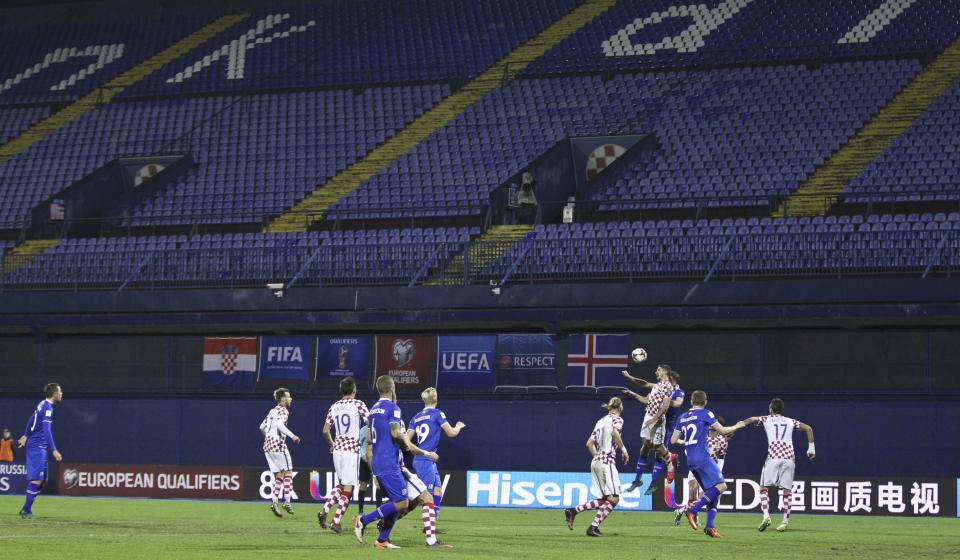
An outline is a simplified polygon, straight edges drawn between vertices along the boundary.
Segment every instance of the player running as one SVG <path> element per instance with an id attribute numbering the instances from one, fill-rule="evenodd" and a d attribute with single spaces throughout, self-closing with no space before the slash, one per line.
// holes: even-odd
<path id="1" fill-rule="evenodd" d="M 593 521 L 586 531 L 586 536 L 597 537 L 602 536 L 599 526 L 617 505 L 621 491 L 618 471 L 616 467 L 616 459 L 617 449 L 621 449 L 623 464 L 628 464 L 629 455 L 621 436 L 623 421 L 622 417 L 623 403 L 619 397 L 612 397 L 609 402 L 601 406 L 608 410 L 608 414 L 598 421 L 586 443 L 588 449 L 593 457 L 591 464 L 591 474 L 601 496 L 599 500 L 591 500 L 575 507 L 564 509 L 568 529 L 572 530 L 575 517 L 580 512 L 594 509 L 598 510 Z"/>
<path id="2" fill-rule="evenodd" d="M 48 475 L 48 465 L 47 450 L 50 449 L 54 459 L 58 462 L 62 461 L 62 456 L 56 447 L 52 433 L 53 407 L 61 401 L 63 396 L 61 387 L 55 383 L 49 383 L 44 388 L 45 399 L 39 403 L 27 423 L 25 431 L 18 441 L 18 448 L 26 447 L 26 462 L 28 483 L 25 494 L 25 502 L 19 514 L 22 519 L 33 519 L 32 506 L 45 483 Z"/>
<path id="3" fill-rule="evenodd" d="M 792 488 L 795 471 L 795 453 L 793 443 L 793 430 L 803 430 L 806 434 L 808 443 L 807 458 L 812 461 L 815 457 L 814 433 L 811 426 L 782 415 L 784 403 L 780 398 L 773 398 L 769 405 L 769 415 L 747 418 L 741 422 L 745 425 L 764 426 L 768 441 L 768 454 L 762 471 L 760 495 L 763 519 L 757 530 L 764 532 L 771 523 L 769 511 L 769 501 L 768 488 L 776 486 L 781 490 L 783 497 L 783 520 L 776 530 L 782 532 L 788 529 L 792 499 Z"/>
<path id="4" fill-rule="evenodd" d="M 411 439 L 416 435 L 417 445 L 423 450 L 436 452 L 439 445 L 441 431 L 449 437 L 456 437 L 466 425 L 463 421 L 458 421 L 455 426 L 451 426 L 443 412 L 436 408 L 438 400 L 437 390 L 431 386 L 420 393 L 425 406 L 423 410 L 414 416 L 406 436 Z M 413 460 L 413 467 L 418 476 L 426 485 L 433 496 L 436 514 L 438 515 L 442 498 L 443 488 L 436 462 L 426 457 L 415 456 Z"/>
<path id="5" fill-rule="evenodd" d="M 356 382 L 351 376 L 340 381 L 340 391 L 342 398 L 333 404 L 330 408 L 323 426 L 323 435 L 333 456 L 334 467 L 339 483 L 330 493 L 322 509 L 318 514 L 318 522 L 322 528 L 327 528 L 326 517 L 335 502 L 337 507 L 330 529 L 337 534 L 342 533 L 341 520 L 349 504 L 354 488 L 358 485 L 360 462 L 359 432 L 362 424 L 366 423 L 368 418 L 368 409 L 362 401 L 356 399 Z M 331 433 L 331 428 L 336 425 L 336 440 Z"/>
<path id="6" fill-rule="evenodd" d="M 403 473 L 400 459 L 401 445 L 405 446 L 414 454 L 428 457 L 434 461 L 438 459 L 437 453 L 422 450 L 410 442 L 403 429 L 401 412 L 395 403 L 395 385 L 392 378 L 386 375 L 378 377 L 376 384 L 380 399 L 369 412 L 370 433 L 366 452 L 379 485 L 390 500 L 367 515 L 354 517 L 354 532 L 358 541 L 362 543 L 364 528 L 369 524 L 382 518 L 383 522 L 375 547 L 379 549 L 391 549 L 400 548 L 389 541 L 390 534 L 400 512 L 409 505 L 408 482 Z M 423 517 L 427 546 L 450 548 L 436 539 L 436 522 L 432 499 L 423 487 Z"/>
<path id="7" fill-rule="evenodd" d="M 705 408 L 707 403 L 707 394 L 701 390 L 695 390 L 691 397 L 691 409 L 681 415 L 671 437 L 671 442 L 675 444 L 680 443 L 684 445 L 688 465 L 700 486 L 705 489 L 703 496 L 689 507 L 686 513 L 689 524 L 694 530 L 698 529 L 697 514 L 703 507 L 708 506 L 707 521 L 703 532 L 708 536 L 714 538 L 722 538 L 716 528 L 715 522 L 719 497 L 727 488 L 722 474 L 717 464 L 710 456 L 708 445 L 709 430 L 713 430 L 722 435 L 731 434 L 745 426 L 742 421 L 731 427 L 725 427 L 718 421 L 713 413 Z"/>
<path id="8" fill-rule="evenodd" d="M 261 432 L 265 437 L 263 447 L 268 467 L 274 475 L 274 482 L 270 510 L 278 517 L 282 517 L 279 504 L 279 500 L 281 493 L 281 484 L 284 497 L 283 509 L 289 514 L 294 514 L 291 503 L 292 489 L 292 460 L 286 444 L 286 438 L 290 437 L 295 443 L 299 443 L 301 439 L 286 427 L 289 416 L 289 408 L 293 400 L 288 388 L 279 388 L 274 391 L 274 396 L 277 406 L 270 410 L 260 425 Z"/>

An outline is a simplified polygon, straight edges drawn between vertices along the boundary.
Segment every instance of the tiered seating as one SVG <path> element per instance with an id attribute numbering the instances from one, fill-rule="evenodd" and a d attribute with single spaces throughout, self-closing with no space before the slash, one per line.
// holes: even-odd
<path id="1" fill-rule="evenodd" d="M 367 216 L 444 215 L 478 213 L 489 192 L 562 138 L 576 134 L 655 131 L 662 146 L 650 172 L 631 171 L 610 191 L 599 195 L 611 208 L 644 206 L 622 202 L 631 199 L 649 199 L 652 206 L 683 206 L 691 203 L 691 196 L 763 196 L 787 194 L 901 88 L 921 67 L 915 60 L 832 64 L 813 71 L 803 66 L 764 67 L 687 73 L 619 75 L 604 83 L 598 76 L 517 81 L 491 94 L 344 199 L 336 208 Z"/>
<path id="2" fill-rule="evenodd" d="M 4 143 L 8 140 L 16 136 L 33 124 L 49 115 L 51 111 L 46 107 L 35 107 L 31 108 L 0 108 L 0 144 Z"/>
<path id="3" fill-rule="evenodd" d="M 708 2 L 679 2 L 675 0 L 652 0 L 639 3 L 623 0 L 528 67 L 526 73 L 614 70 L 797 60 L 825 60 L 840 57 L 939 52 L 960 33 L 960 4 L 935 0 L 904 1 L 881 6 L 877 0 L 812 0 L 801 2 L 771 2 L 760 0 L 715 0 Z M 683 33 L 695 23 L 690 11 L 675 8 L 690 5 L 699 6 L 700 33 Z"/>
<path id="4" fill-rule="evenodd" d="M 368 231 L 307 232 L 284 234 L 211 234 L 189 238 L 185 235 L 112 238 L 67 239 L 45 253 L 27 260 L 6 278 L 6 283 L 56 287 L 66 285 L 117 286 L 123 283 L 177 285 L 182 284 L 259 285 L 266 281 L 288 281 L 299 273 L 298 281 L 305 284 L 370 283 L 406 284 L 411 281 L 426 263 L 443 263 L 454 252 L 461 250 L 472 236 L 479 234 L 479 228 L 421 228 Z"/>
<path id="5" fill-rule="evenodd" d="M 0 222 L 24 218 L 33 206 L 121 154 L 151 154 L 201 123 L 187 140 L 171 144 L 168 151 L 189 150 L 199 164 L 199 170 L 133 213 L 132 223 L 190 223 L 184 215 L 208 213 L 207 222 L 259 221 L 265 213 L 280 213 L 317 185 L 350 164 L 449 92 L 449 87 L 436 85 L 368 90 L 359 96 L 348 90 L 250 96 L 241 101 L 235 98 L 203 97 L 157 102 L 123 102 L 104 106 L 52 134 L 27 151 L 0 165 L 0 183 L 6 186 Z M 227 107 L 221 118 L 208 118 Z"/>
<path id="6" fill-rule="evenodd" d="M 600 209 L 657 208 L 700 205 L 704 199 L 720 197 L 742 197 L 722 203 L 726 205 L 766 205 L 767 197 L 788 195 L 819 165 L 844 143 L 921 68 L 916 61 L 829 64 L 812 71 L 803 66 L 767 67 L 714 71 L 690 76 L 685 94 L 669 99 L 655 128 L 661 147 L 655 158 L 629 170 L 605 192 L 597 193 Z"/>
<path id="7" fill-rule="evenodd" d="M 150 154 L 226 105 L 231 100 L 223 98 L 198 98 L 183 100 L 148 103 L 111 104 L 88 113 L 83 117 L 50 134 L 29 149 L 0 164 L 0 184 L 4 203 L 0 207 L 0 222 L 23 220 L 35 205 L 120 155 L 129 154 Z"/>
<path id="8" fill-rule="evenodd" d="M 126 93 L 132 95 L 180 92 L 237 91 L 271 88 L 353 84 L 377 84 L 417 81 L 443 81 L 472 77 L 539 32 L 578 4 L 578 0 L 491 0 L 483 2 L 436 2 L 432 0 L 416 0 L 399 3 L 380 0 L 355 0 L 346 2 L 317 2 L 312 5 L 296 4 L 267 11 L 255 11 L 248 19 L 186 55 Z M 225 56 L 187 80 L 177 74 L 257 26 L 262 33 L 250 32 L 242 75 L 227 76 Z"/>
<path id="9" fill-rule="evenodd" d="M 897 138 L 889 148 L 870 164 L 846 188 L 845 202 L 959 200 L 960 196 L 960 80 L 956 80 L 946 93 L 918 118 L 906 132 Z"/>
<path id="10" fill-rule="evenodd" d="M 202 27 L 217 17 L 200 5 L 188 13 L 171 13 L 162 17 L 131 14 L 123 10 L 114 12 L 102 10 L 87 19 L 69 20 L 18 25 L 16 20 L 9 20 L 0 37 L 0 52 L 5 53 L 0 62 L 0 103 L 38 102 L 75 100 L 183 37 Z"/>
<path id="11" fill-rule="evenodd" d="M 836 216 L 775 219 L 765 218 L 592 223 L 538 226 L 534 236 L 519 244 L 490 266 L 478 280 L 500 280 L 519 258 L 514 277 L 520 279 L 596 279 L 678 277 L 701 278 L 717 264 L 715 274 L 726 276 L 820 275 L 833 273 L 866 274 L 922 271 L 931 261 L 955 271 L 960 264 L 960 214 L 871 215 L 866 221 L 862 216 Z"/>

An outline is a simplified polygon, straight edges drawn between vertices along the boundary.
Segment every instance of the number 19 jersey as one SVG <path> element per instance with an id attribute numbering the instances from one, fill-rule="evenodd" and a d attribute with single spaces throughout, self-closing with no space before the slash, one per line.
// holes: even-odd
<path id="1" fill-rule="evenodd" d="M 440 440 L 440 433 L 444 424 L 448 424 L 447 418 L 443 412 L 433 407 L 425 408 L 413 417 L 409 428 L 414 431 L 416 435 L 417 446 L 426 451 L 436 452 L 438 448 Z"/>
<path id="2" fill-rule="evenodd" d="M 344 398 L 331 405 L 325 423 L 335 427 L 336 435 L 334 442 L 333 451 L 348 451 L 356 453 L 360 451 L 359 444 L 359 434 L 362 423 L 366 423 L 368 418 L 368 409 L 362 401 L 351 398 Z"/>

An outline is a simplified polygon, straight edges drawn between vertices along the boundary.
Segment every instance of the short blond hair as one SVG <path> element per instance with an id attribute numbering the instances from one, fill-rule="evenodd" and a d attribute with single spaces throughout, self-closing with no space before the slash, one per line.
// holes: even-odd
<path id="1" fill-rule="evenodd" d="M 429 387 L 423 391 L 422 390 L 421 396 L 422 399 L 425 404 L 437 403 L 437 389 L 433 387 Z"/>

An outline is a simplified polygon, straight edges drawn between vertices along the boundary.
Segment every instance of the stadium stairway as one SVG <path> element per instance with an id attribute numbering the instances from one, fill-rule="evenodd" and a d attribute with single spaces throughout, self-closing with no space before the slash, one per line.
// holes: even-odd
<path id="1" fill-rule="evenodd" d="M 439 270 L 423 284 L 431 286 L 446 286 L 461 285 L 463 277 L 465 253 L 469 256 L 469 276 L 472 278 L 485 267 L 508 251 L 514 245 L 533 231 L 533 225 L 496 225 L 489 229 L 471 243 L 466 250 L 453 256 L 444 268 Z"/>
<path id="2" fill-rule="evenodd" d="M 960 74 L 960 38 L 957 38 L 885 106 L 856 134 L 822 165 L 773 213 L 775 217 L 824 215 L 830 205 L 828 201 L 831 195 L 840 195 L 851 180 L 861 173 L 865 167 L 885 150 L 941 95 L 945 92 Z"/>
<path id="3" fill-rule="evenodd" d="M 20 266 L 28 259 L 43 253 L 59 244 L 59 240 L 55 239 L 36 239 L 34 240 L 28 240 L 20 244 L 4 255 L 3 270 L 6 273 L 14 272 Z"/>
<path id="4" fill-rule="evenodd" d="M 588 0 L 560 18 L 531 40 L 512 51 L 457 91 L 441 101 L 365 156 L 312 192 L 269 225 L 267 230 L 275 232 L 289 232 L 304 231 L 314 222 L 320 220 L 327 209 L 398 158 L 411 150 L 487 94 L 501 85 L 505 74 L 518 72 L 567 37 L 616 4 L 616 0 Z"/>
<path id="5" fill-rule="evenodd" d="M 5 161 L 22 152 L 51 133 L 75 120 L 96 107 L 109 102 L 126 88 L 143 79 L 148 75 L 249 16 L 247 13 L 223 16 L 183 38 L 137 65 L 102 85 L 95 90 L 34 125 L 19 135 L 0 147 L 0 163 Z"/>

